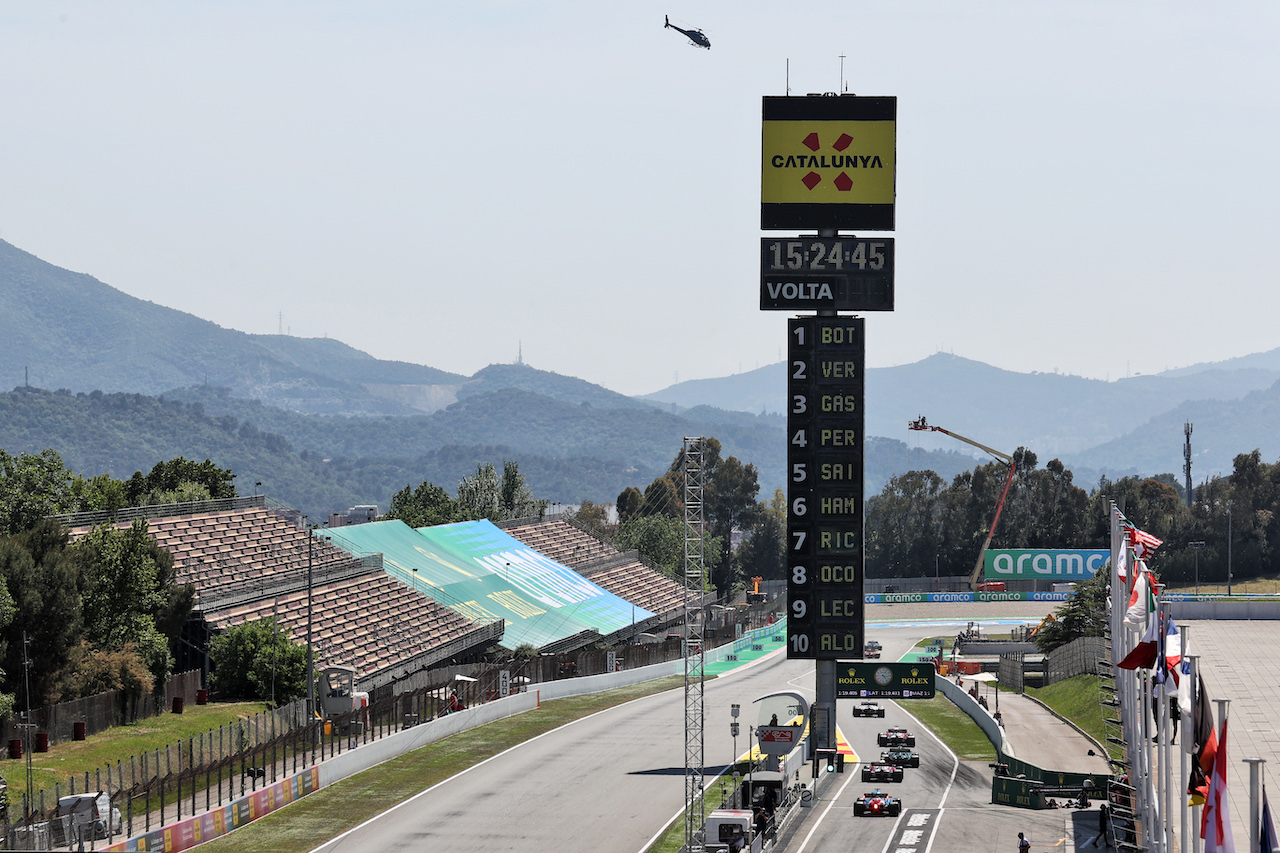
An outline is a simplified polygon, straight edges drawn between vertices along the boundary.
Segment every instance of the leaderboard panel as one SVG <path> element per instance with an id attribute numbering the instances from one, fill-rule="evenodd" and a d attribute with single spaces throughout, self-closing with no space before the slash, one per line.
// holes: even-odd
<path id="1" fill-rule="evenodd" d="M 863 533 L 865 320 L 855 317 L 807 317 L 788 320 L 788 658 L 836 660 L 863 656 L 865 631 L 863 604 Z"/>

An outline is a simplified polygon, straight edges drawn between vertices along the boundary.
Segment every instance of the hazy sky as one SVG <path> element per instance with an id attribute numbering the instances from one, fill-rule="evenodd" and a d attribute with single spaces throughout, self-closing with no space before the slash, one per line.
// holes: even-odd
<path id="1" fill-rule="evenodd" d="M 1271 0 L 1234 2 L 888 2 L 789 6 L 775 2 L 282 2 L 75 2 L 7 0 L 0 4 L 0 237 L 54 264 L 92 275 L 124 292 L 247 332 L 337 338 L 369 353 L 466 374 L 522 352 L 526 363 L 634 394 L 777 362 L 785 342 L 785 313 L 758 311 L 760 96 L 786 93 L 788 58 L 792 94 L 837 90 L 842 53 L 848 92 L 898 96 L 897 312 L 869 316 L 870 366 L 910 363 L 942 350 L 1019 371 L 1056 371 L 1113 379 L 1278 347 L 1280 191 L 1280 5 Z M 663 16 L 706 30 L 713 49 L 700 51 L 663 25 Z"/>

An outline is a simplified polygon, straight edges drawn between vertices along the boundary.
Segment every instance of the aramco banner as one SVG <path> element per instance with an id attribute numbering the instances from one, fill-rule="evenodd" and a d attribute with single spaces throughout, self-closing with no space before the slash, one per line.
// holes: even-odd
<path id="1" fill-rule="evenodd" d="M 654 615 L 650 612 L 603 589 L 572 570 L 525 545 L 486 520 L 415 529 L 397 520 L 356 525 L 323 531 L 337 545 L 354 554 L 381 553 L 385 572 L 480 624 L 499 618 L 507 623 L 500 645 L 509 650 L 528 643 L 537 647 L 592 629 L 605 636 Z"/>
<path id="2" fill-rule="evenodd" d="M 1108 560 L 1111 553 L 1107 550 L 1058 550 L 1012 549 L 1008 550 L 989 550 L 985 553 L 984 566 L 984 578 L 992 580 L 1028 579 L 1062 579 L 1066 581 L 1078 581 L 1090 579 Z"/>

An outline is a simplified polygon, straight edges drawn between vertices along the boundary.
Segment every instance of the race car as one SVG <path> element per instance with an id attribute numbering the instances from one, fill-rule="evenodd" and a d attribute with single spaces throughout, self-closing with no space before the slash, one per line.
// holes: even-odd
<path id="1" fill-rule="evenodd" d="M 873 640 L 867 640 L 864 645 L 868 648 L 872 648 L 878 651 L 882 648 L 880 642 Z"/>
<path id="2" fill-rule="evenodd" d="M 892 797 L 878 789 L 871 792 L 865 793 L 854 802 L 854 816 L 896 816 L 900 814 L 902 807 L 901 802 L 898 798 Z"/>
<path id="3" fill-rule="evenodd" d="M 880 764 L 890 764 L 902 767 L 908 767 L 919 768 L 919 754 L 908 749 L 903 748 L 901 749 L 891 749 L 882 752 L 880 758 Z"/>
<path id="4" fill-rule="evenodd" d="M 852 710 L 853 717 L 885 717 L 885 709 L 876 702 L 872 701 L 864 701 L 855 705 Z"/>
<path id="5" fill-rule="evenodd" d="M 862 782 L 901 782 L 903 778 L 903 767 L 884 763 L 869 763 L 862 766 Z"/>
<path id="6" fill-rule="evenodd" d="M 888 730 L 877 735 L 877 745 L 883 747 L 912 747 L 916 745 L 916 741 L 915 736 L 909 733 L 906 728 L 895 727 Z"/>
<path id="7" fill-rule="evenodd" d="M 873 648 L 869 645 L 864 648 L 864 659 L 879 659 L 881 656 L 881 650 L 878 648 Z"/>

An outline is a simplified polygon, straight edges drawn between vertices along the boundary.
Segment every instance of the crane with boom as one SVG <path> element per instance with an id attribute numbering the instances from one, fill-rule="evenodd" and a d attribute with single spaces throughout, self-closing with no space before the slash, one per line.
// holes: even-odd
<path id="1" fill-rule="evenodd" d="M 977 557 L 977 561 L 969 579 L 971 590 L 978 591 L 984 563 L 985 553 L 993 537 L 1005 501 L 1016 472 L 1016 466 L 1011 455 L 1003 453 L 967 437 L 940 427 L 928 424 L 925 416 L 921 415 L 917 420 L 909 422 L 908 426 L 910 430 L 939 432 L 983 450 L 1008 465 L 1008 474 L 987 535 Z"/>

